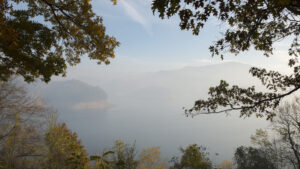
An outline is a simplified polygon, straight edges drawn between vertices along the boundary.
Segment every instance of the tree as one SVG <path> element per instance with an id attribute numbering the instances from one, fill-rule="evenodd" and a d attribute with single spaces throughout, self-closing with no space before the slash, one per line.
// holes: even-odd
<path id="1" fill-rule="evenodd" d="M 300 89 L 300 65 L 297 58 L 300 53 L 299 45 L 300 21 L 299 17 L 300 13 L 300 0 L 258 0 L 257 1 L 249 0 L 153 0 L 152 7 L 153 13 L 158 12 L 160 18 L 170 17 L 178 14 L 180 18 L 180 28 L 184 30 L 192 30 L 194 35 L 198 35 L 200 30 L 211 17 L 215 17 L 222 22 L 226 23 L 229 28 L 225 31 L 224 36 L 213 45 L 209 49 L 213 56 L 219 54 L 223 60 L 223 52 L 228 51 L 237 55 L 241 52 L 246 51 L 253 47 L 257 50 L 261 51 L 267 56 L 272 55 L 274 42 L 289 37 L 293 38 L 288 53 L 291 57 L 289 61 L 289 65 L 294 72 L 290 75 L 283 75 L 276 71 L 269 71 L 254 67 L 250 69 L 251 75 L 261 80 L 262 84 L 267 88 L 269 92 L 260 92 L 256 91 L 254 86 L 247 88 L 242 88 L 235 85 L 231 86 L 226 82 L 222 80 L 218 86 L 210 88 L 208 93 L 210 97 L 206 100 L 197 100 L 192 108 L 186 110 L 187 115 L 218 113 L 226 112 L 234 110 L 239 110 L 242 116 L 249 116 L 254 113 L 259 117 L 265 116 L 270 120 L 274 115 L 274 111 L 278 106 L 282 99 Z"/>
<path id="2" fill-rule="evenodd" d="M 218 169 L 233 169 L 233 165 L 231 161 L 226 160 L 222 162 L 221 163 L 218 167 Z"/>
<path id="3" fill-rule="evenodd" d="M 94 166 L 93 169 L 111 169 L 113 164 L 113 162 L 108 159 L 110 157 L 107 157 L 115 152 L 110 151 L 106 151 L 101 155 L 103 156 L 99 155 L 95 155 L 90 157 L 91 162 L 92 161 L 96 161 Z"/>
<path id="4" fill-rule="evenodd" d="M 280 145 L 285 151 L 284 155 L 285 159 L 289 161 L 293 166 L 297 166 L 294 168 L 300 169 L 300 115 L 300 102 L 299 98 L 295 98 L 292 103 L 285 102 L 277 111 L 277 116 L 272 123 L 272 127 L 278 135 L 278 139 L 277 141 Z"/>
<path id="5" fill-rule="evenodd" d="M 269 136 L 268 131 L 260 129 L 256 130 L 256 134 L 251 136 L 251 141 L 256 147 L 256 149 L 258 149 L 263 152 L 264 152 L 266 158 L 270 160 L 273 164 L 275 168 L 282 169 L 292 168 L 296 169 L 293 156 L 290 152 L 289 147 L 283 146 L 283 145 L 280 139 L 276 138 L 270 139 Z M 279 133 L 274 133 L 276 137 L 281 137 Z"/>
<path id="6" fill-rule="evenodd" d="M 275 164 L 274 164 L 272 159 L 268 159 L 266 153 L 263 151 L 259 149 L 251 147 L 244 147 L 242 146 L 237 148 L 235 153 L 234 156 L 235 161 L 237 166 L 237 169 L 256 169 L 260 168 L 269 169 L 276 169 Z"/>
<path id="7" fill-rule="evenodd" d="M 59 124 L 55 124 L 55 123 L 50 126 L 49 130 L 46 134 L 45 141 L 48 148 L 48 154 L 46 155 L 47 159 L 46 166 L 45 168 L 58 169 L 86 169 L 90 168 L 89 160 L 88 155 L 84 149 L 84 147 L 81 143 L 77 138 L 77 134 L 70 131 L 67 127 L 65 123 Z"/>
<path id="8" fill-rule="evenodd" d="M 109 59 L 115 57 L 114 50 L 120 43 L 113 37 L 107 35 L 103 23 L 103 19 L 95 14 L 92 10 L 90 0 L 41 0 L 37 1 L 23 0 L 0 0 L 0 80 L 7 80 L 14 74 L 23 76 L 28 83 L 37 78 L 39 78 L 46 82 L 50 81 L 52 75 L 65 75 L 67 67 L 67 63 L 72 66 L 80 63 L 80 57 L 86 55 L 91 59 L 97 60 L 98 64 L 102 63 L 109 64 Z M 117 0 L 110 0 L 115 4 Z M 19 6 L 21 2 L 22 8 Z"/>
<path id="9" fill-rule="evenodd" d="M 137 168 L 140 169 L 166 169 L 168 168 L 166 163 L 165 161 L 161 159 L 160 147 L 150 147 L 146 149 L 143 149 L 141 153 L 139 155 L 139 163 Z"/>
<path id="10" fill-rule="evenodd" d="M 171 160 L 174 164 L 172 168 L 177 169 L 196 169 L 194 168 L 201 169 L 211 169 L 212 167 L 212 165 L 208 157 L 209 154 L 206 152 L 206 148 L 202 147 L 197 146 L 199 145 L 193 144 L 191 145 L 189 145 L 186 149 L 180 148 L 180 151 L 183 153 L 181 157 L 180 162 L 178 162 L 178 158 L 176 158 L 176 157 Z"/>
<path id="11" fill-rule="evenodd" d="M 10 78 L 7 82 L 0 81 L 0 168 L 11 169 L 29 169 L 33 168 L 70 169 L 80 169 L 89 168 L 89 160 L 86 152 L 77 137 L 76 133 L 71 132 L 66 126 L 65 124 L 57 124 L 56 121 L 55 114 L 46 107 L 40 99 L 29 96 L 24 87 L 18 83 L 18 81 Z"/>
<path id="12" fill-rule="evenodd" d="M 127 144 L 120 140 L 118 140 L 116 141 L 114 147 L 110 150 L 114 153 L 112 157 L 113 165 L 112 169 L 133 169 L 137 168 L 138 162 L 139 161 L 135 160 L 136 154 L 136 150 L 135 143 L 131 144 L 133 145 Z"/>
<path id="13" fill-rule="evenodd" d="M 10 79 L 6 82 L 0 81 L 0 168 L 12 169 L 39 168 L 45 151 L 44 140 L 44 135 L 47 122 L 47 118 L 50 112 L 42 102 L 37 98 L 30 97 L 23 86 L 13 79 Z"/>
<path id="14" fill-rule="evenodd" d="M 266 158 L 272 160 L 274 165 L 278 168 L 289 168 L 300 169 L 300 147 L 299 149 L 300 141 L 300 122 L 299 117 L 300 119 L 300 100 L 296 97 L 291 103 L 287 102 L 283 103 L 276 111 L 277 116 L 272 120 L 270 131 L 266 130 L 258 129 L 255 135 L 251 136 L 251 142 L 256 145 L 259 150 L 264 152 Z M 269 133 L 272 133 L 273 137 L 271 140 L 269 137 Z"/>

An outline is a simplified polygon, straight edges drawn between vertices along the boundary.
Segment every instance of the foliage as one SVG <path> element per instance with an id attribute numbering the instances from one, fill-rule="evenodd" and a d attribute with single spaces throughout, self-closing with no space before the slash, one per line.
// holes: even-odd
<path id="1" fill-rule="evenodd" d="M 25 0 L 0 0 L 0 80 L 7 80 L 11 75 L 15 74 L 23 76 L 27 82 L 33 81 L 34 79 L 39 78 L 46 82 L 50 81 L 52 75 L 65 75 L 67 64 L 72 65 L 79 64 L 81 56 L 86 55 L 91 59 L 95 59 L 99 63 L 109 64 L 109 59 L 115 57 L 114 50 L 119 44 L 114 37 L 107 35 L 102 18 L 98 16 L 92 11 L 92 7 L 89 0 L 41 0 L 37 1 Z M 112 1 L 116 4 L 116 0 Z"/>
<path id="2" fill-rule="evenodd" d="M 219 164 L 218 168 L 221 169 L 233 169 L 233 165 L 231 161 L 225 160 Z"/>
<path id="3" fill-rule="evenodd" d="M 160 18 L 170 17 L 178 14 L 180 19 L 180 28 L 184 30 L 192 30 L 194 35 L 198 35 L 201 29 L 211 17 L 215 17 L 222 22 L 226 23 L 227 27 L 223 37 L 209 48 L 212 55 L 220 55 L 223 60 L 223 52 L 228 51 L 235 54 L 249 50 L 251 46 L 260 51 L 263 51 L 266 56 L 272 55 L 274 42 L 289 37 L 293 38 L 288 53 L 291 57 L 289 61 L 289 65 L 294 72 L 290 75 L 283 75 L 276 71 L 268 71 L 264 69 L 252 67 L 250 70 L 251 75 L 261 80 L 262 83 L 270 92 L 260 92 L 256 91 L 254 86 L 247 88 L 242 88 L 236 85 L 232 86 L 222 80 L 218 86 L 210 88 L 208 93 L 210 97 L 206 100 L 198 100 L 191 109 L 186 110 L 186 115 L 196 115 L 195 111 L 201 113 L 216 113 L 227 112 L 233 110 L 241 110 L 241 116 L 249 116 L 254 113 L 259 117 L 266 115 L 268 119 L 272 119 L 274 112 L 282 98 L 300 89 L 300 68 L 298 58 L 300 51 L 299 47 L 300 19 L 300 0 L 259 0 L 255 1 L 251 0 L 176 0 L 153 0 L 152 7 L 153 13 L 158 12 Z"/>
<path id="4" fill-rule="evenodd" d="M 81 143 L 77 138 L 77 134 L 72 132 L 67 127 L 65 123 L 61 123 L 63 124 L 55 124 L 50 127 L 48 133 L 47 131 L 45 139 L 46 145 L 48 146 L 47 163 L 47 167 L 45 168 L 58 169 L 85 169 L 90 168 L 88 155 L 84 149 L 84 147 Z"/>
<path id="5" fill-rule="evenodd" d="M 190 145 L 185 149 L 181 148 L 180 151 L 183 153 L 181 157 L 180 162 L 178 162 L 177 158 L 173 158 L 173 160 L 172 160 L 174 164 L 172 168 L 177 169 L 196 169 L 194 168 L 201 169 L 211 169 L 212 167 L 212 165 L 208 157 L 209 154 L 206 152 L 206 148 L 202 147 L 197 146 L 199 145 L 193 144 L 191 145 Z"/>
<path id="6" fill-rule="evenodd" d="M 143 149 L 141 153 L 139 155 L 139 163 L 137 168 L 140 169 L 166 169 L 168 168 L 166 163 L 164 159 L 163 161 L 161 158 L 160 147 L 150 147 L 146 149 Z"/>
<path id="7" fill-rule="evenodd" d="M 44 136 L 47 118 L 49 114 L 48 110 L 42 102 L 37 98 L 30 97 L 22 85 L 18 85 L 16 80 L 10 79 L 6 82 L 0 81 L 0 168 L 10 169 L 14 168 L 15 169 L 38 168 L 41 164 L 43 157 L 43 153 L 45 149 L 43 138 Z"/>
<path id="8" fill-rule="evenodd" d="M 251 141 L 255 146 L 256 144 L 256 149 L 258 149 L 263 152 L 264 152 L 266 158 L 271 160 L 275 168 L 282 169 L 291 168 L 295 168 L 290 159 L 291 155 L 289 152 L 288 147 L 283 146 L 280 140 L 275 138 L 272 140 L 270 139 L 267 131 L 266 130 L 258 129 L 256 132 L 256 134 L 251 136 Z"/>
<path id="9" fill-rule="evenodd" d="M 267 158 L 267 154 L 263 151 L 262 150 L 251 147 L 244 147 L 242 146 L 237 148 L 235 153 L 234 156 L 235 161 L 237 165 L 237 169 L 256 169 L 260 168 L 269 169 L 276 169 L 275 164 L 274 164 L 272 159 L 269 159 Z"/>
<path id="10" fill-rule="evenodd" d="M 297 168 L 300 168 L 300 114 L 300 102 L 299 98 L 295 98 L 291 103 L 286 102 L 282 106 L 281 105 L 277 111 L 277 116 L 272 123 L 272 129 L 276 132 L 277 136 L 278 137 L 276 142 L 284 149 L 283 158 L 294 166 L 297 166 Z"/>
<path id="11" fill-rule="evenodd" d="M 111 0 L 115 6 L 117 4 L 117 0 Z"/>
<path id="12" fill-rule="evenodd" d="M 110 150 L 114 153 L 112 157 L 113 165 L 112 169 L 134 169 L 137 167 L 138 161 L 135 159 L 136 155 L 136 150 L 135 143 L 131 144 L 133 145 L 127 144 L 120 140 L 115 141 L 114 147 Z"/>
<path id="13" fill-rule="evenodd" d="M 299 105 L 300 101 L 297 97 L 290 103 L 286 102 L 279 107 L 276 111 L 277 116 L 273 120 L 271 124 L 271 130 L 266 130 L 258 129 L 255 135 L 251 136 L 251 142 L 255 145 L 258 150 L 264 153 L 265 157 L 271 161 L 275 167 L 282 169 L 289 168 L 300 169 L 300 157 L 299 159 L 300 151 L 299 147 L 300 143 L 300 125 L 299 127 L 300 121 L 299 122 L 300 114 L 300 107 Z M 270 139 L 269 135 L 272 135 L 274 138 Z"/>
<path id="14" fill-rule="evenodd" d="M 95 166 L 94 165 L 93 169 L 108 169 L 112 168 L 112 166 L 113 162 L 108 159 L 108 156 L 114 153 L 115 152 L 110 151 L 106 151 L 101 155 L 103 156 L 98 155 L 90 156 L 90 160 L 92 161 L 96 161 Z"/>
<path id="15" fill-rule="evenodd" d="M 17 80 L 11 79 L 7 81 L 0 81 L 0 168 L 11 169 L 52 168 L 53 169 L 57 168 L 62 169 L 89 168 L 89 160 L 86 153 L 81 144 L 77 139 L 77 135 L 68 129 L 65 124 L 57 124 L 56 121 L 55 116 L 43 103 L 40 99 L 29 96 L 25 89 Z"/>

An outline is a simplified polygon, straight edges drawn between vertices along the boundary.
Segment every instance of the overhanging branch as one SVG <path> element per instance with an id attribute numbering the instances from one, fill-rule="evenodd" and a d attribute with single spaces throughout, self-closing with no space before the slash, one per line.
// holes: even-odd
<path id="1" fill-rule="evenodd" d="M 185 114 L 194 116 L 200 114 L 212 114 L 227 113 L 231 111 L 238 110 L 252 109 L 258 107 L 263 104 L 263 103 L 272 101 L 276 100 L 280 99 L 279 100 L 295 92 L 300 89 L 300 86 L 298 86 L 288 92 L 280 95 L 278 95 L 275 97 L 273 97 L 265 99 L 260 100 L 251 105 L 247 106 L 233 107 L 226 109 L 218 111 L 213 111 L 194 113 L 192 115 L 191 110 L 185 110 Z"/>

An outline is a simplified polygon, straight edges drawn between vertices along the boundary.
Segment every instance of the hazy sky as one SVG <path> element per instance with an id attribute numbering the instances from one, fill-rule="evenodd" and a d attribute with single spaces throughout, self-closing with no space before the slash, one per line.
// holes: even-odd
<path id="1" fill-rule="evenodd" d="M 104 79 L 109 80 L 125 76 L 147 72 L 154 72 L 164 70 L 170 70 L 179 69 L 188 66 L 199 66 L 229 61 L 234 61 L 281 71 L 286 73 L 291 71 L 287 65 L 289 57 L 287 53 L 289 46 L 289 39 L 276 43 L 275 48 L 274 55 L 268 58 L 264 56 L 262 52 L 251 50 L 247 52 L 241 53 L 237 56 L 227 53 L 225 55 L 225 60 L 223 61 L 217 56 L 212 58 L 209 52 L 209 46 L 215 41 L 222 37 L 221 33 L 225 31 L 226 25 L 212 18 L 201 31 L 199 36 L 194 36 L 190 31 L 180 31 L 178 15 L 169 19 L 161 20 L 157 15 L 153 15 L 151 8 L 151 4 L 152 0 L 119 0 L 118 4 L 114 5 L 108 0 L 92 0 L 93 9 L 97 15 L 102 16 L 107 29 L 107 33 L 115 37 L 122 44 L 116 50 L 116 58 L 111 60 L 111 65 L 97 65 L 95 61 L 92 61 L 86 57 L 82 57 L 82 62 L 78 65 L 68 69 L 67 79 L 79 79 L 94 85 L 101 85 Z"/>
<path id="2" fill-rule="evenodd" d="M 219 57 L 211 58 L 208 48 L 212 43 L 220 38 L 222 33 L 225 29 L 226 25 L 221 23 L 213 18 L 208 23 L 201 32 L 199 36 L 194 36 L 191 32 L 180 30 L 178 16 L 174 16 L 168 20 L 162 20 L 152 13 L 151 8 L 151 0 L 120 0 L 115 7 L 109 0 L 92 0 L 93 8 L 97 15 L 102 16 L 107 29 L 107 33 L 116 37 L 121 43 L 120 47 L 116 50 L 117 56 L 108 67 L 115 66 L 121 69 L 140 71 L 154 71 L 162 69 L 166 69 L 181 68 L 185 66 L 197 66 L 221 61 Z M 230 54 L 226 54 L 225 60 L 232 60 L 254 65 L 262 66 L 273 69 L 279 69 L 283 71 L 287 71 L 287 63 L 288 57 L 287 52 L 289 40 L 275 44 L 276 50 L 271 58 L 266 58 L 261 52 L 257 52 L 253 50 L 236 56 Z"/>

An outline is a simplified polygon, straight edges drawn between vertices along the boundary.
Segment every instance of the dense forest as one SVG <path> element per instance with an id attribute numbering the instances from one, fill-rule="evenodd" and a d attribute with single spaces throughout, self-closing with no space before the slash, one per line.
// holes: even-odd
<path id="1" fill-rule="evenodd" d="M 213 56 L 219 56 L 224 60 L 224 53 L 228 52 L 236 55 L 252 48 L 262 52 L 267 56 L 271 56 L 274 49 L 273 45 L 276 41 L 287 38 L 291 38 L 290 48 L 286 52 L 290 56 L 288 65 L 292 73 L 290 75 L 282 74 L 278 71 L 270 71 L 263 68 L 252 67 L 249 72 L 254 77 L 258 78 L 266 89 L 266 92 L 256 90 L 256 85 L 246 88 L 230 84 L 222 79 L 218 85 L 209 89 L 208 98 L 196 100 L 193 107 L 184 109 L 185 115 L 193 117 L 200 114 L 210 114 L 227 113 L 233 111 L 240 111 L 240 116 L 246 118 L 252 115 L 259 117 L 265 117 L 270 123 L 270 127 L 266 129 L 258 129 L 250 136 L 251 146 L 238 146 L 232 158 L 216 164 L 211 157 L 219 154 L 212 154 L 207 147 L 191 143 L 185 147 L 178 147 L 181 154 L 168 159 L 162 156 L 159 145 L 138 150 L 135 142 L 127 143 L 121 140 L 116 140 L 113 147 L 106 147 L 104 151 L 97 154 L 89 154 L 77 134 L 69 129 L 66 123 L 59 121 L 57 113 L 40 98 L 31 95 L 19 80 L 29 83 L 39 80 L 45 83 L 50 82 L 53 76 L 66 76 L 68 68 L 79 64 L 84 55 L 100 64 L 109 64 L 111 60 L 116 57 L 115 50 L 120 44 L 115 37 L 108 34 L 102 18 L 94 12 L 90 0 L 0 0 L 0 168 L 7 169 L 180 169 L 300 169 L 300 98 L 296 96 L 292 97 L 300 88 L 299 44 L 300 24 L 300 0 L 243 0 L 152 0 L 152 13 L 162 19 L 178 16 L 180 21 L 179 27 L 183 30 L 190 30 L 196 37 L 208 20 L 213 17 L 226 24 L 226 30 L 222 38 L 215 42 L 209 49 Z M 118 5 L 119 1 L 111 0 L 112 5 Z M 282 100 L 287 97 L 291 98 L 287 101 Z"/>

